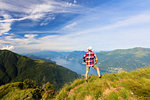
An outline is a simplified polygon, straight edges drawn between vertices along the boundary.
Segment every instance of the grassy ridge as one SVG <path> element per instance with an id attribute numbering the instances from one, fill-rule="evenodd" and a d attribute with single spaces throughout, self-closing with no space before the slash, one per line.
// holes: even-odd
<path id="1" fill-rule="evenodd" d="M 45 87 L 42 88 L 37 86 L 35 82 L 32 80 L 27 79 L 23 82 L 19 82 L 9 83 L 5 85 L 0 86 L 0 99 L 3 100 L 38 100 L 42 99 L 43 100 L 52 99 L 54 96 L 55 91 L 53 86 L 48 82 L 46 83 Z"/>
<path id="2" fill-rule="evenodd" d="M 101 79 L 97 78 L 99 77 L 94 75 L 90 77 L 89 76 L 89 80 L 87 84 L 84 79 L 80 79 L 76 80 L 70 85 L 65 86 L 56 97 L 56 100 L 64 100 L 62 99 L 71 100 L 139 100 L 149 100 L 150 98 L 150 68 L 140 68 L 142 69 L 138 69 L 129 73 L 125 72 L 118 74 L 113 74 L 115 73 L 109 74 L 105 74 Z"/>

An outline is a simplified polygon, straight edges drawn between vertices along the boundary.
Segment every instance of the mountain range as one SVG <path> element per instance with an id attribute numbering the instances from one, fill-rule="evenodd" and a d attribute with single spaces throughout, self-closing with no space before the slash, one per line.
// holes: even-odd
<path id="1" fill-rule="evenodd" d="M 101 74 L 108 73 L 112 73 L 112 72 L 116 73 L 124 71 L 129 71 L 134 70 L 137 68 L 139 68 L 145 66 L 150 65 L 150 50 L 149 48 L 145 48 L 137 47 L 136 48 L 126 49 L 120 49 L 109 51 L 104 51 L 96 52 L 96 54 L 98 58 L 98 65 L 101 71 Z M 74 71 L 79 74 L 84 74 L 85 72 L 85 66 L 83 63 L 82 57 L 86 52 L 87 51 L 82 51 L 64 52 L 46 51 L 40 51 L 42 52 L 32 53 L 30 54 L 43 58 L 48 59 L 54 61 L 58 64 L 63 66 L 73 71 Z M 91 68 L 90 72 L 88 73 L 93 74 L 97 74 L 97 72 Z"/>
<path id="2" fill-rule="evenodd" d="M 137 68 L 141 68 L 141 67 L 150 65 L 150 50 L 149 48 L 145 48 L 135 47 L 137 48 L 127 49 L 120 49 L 111 51 L 103 52 L 99 52 L 98 51 L 97 56 L 101 64 L 98 64 L 98 66 L 102 69 L 108 70 L 108 71 L 112 72 L 129 71 L 135 70 Z"/>
<path id="3" fill-rule="evenodd" d="M 47 82 L 49 82 L 53 84 L 56 89 L 58 89 L 62 87 L 65 83 L 70 82 L 77 78 L 78 78 L 79 75 L 76 73 L 68 69 L 58 65 L 52 62 L 47 62 L 43 60 L 36 59 L 32 59 L 22 55 L 17 54 L 13 52 L 6 50 L 0 50 L 0 85 L 2 85 L 10 82 L 23 81 L 26 79 L 31 79 L 35 81 L 38 85 L 42 85 Z"/>

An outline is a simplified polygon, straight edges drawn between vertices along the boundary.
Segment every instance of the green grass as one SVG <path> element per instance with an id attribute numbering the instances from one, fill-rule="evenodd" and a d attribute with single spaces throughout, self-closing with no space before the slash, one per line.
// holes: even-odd
<path id="1" fill-rule="evenodd" d="M 39 100 L 43 99 L 41 100 L 53 99 L 55 94 L 55 91 L 53 86 L 48 82 L 46 84 L 44 88 L 43 89 L 35 84 L 32 80 L 24 80 L 26 81 L 22 82 L 9 83 L 5 85 L 0 86 L 0 100 Z"/>
<path id="2" fill-rule="evenodd" d="M 56 97 L 56 99 L 61 100 L 67 97 L 70 90 L 76 87 L 76 86 L 80 86 L 79 85 L 84 83 L 86 81 L 83 79 L 77 79 L 70 85 L 66 84 L 64 87 Z"/>
<path id="3" fill-rule="evenodd" d="M 135 70 L 137 71 L 128 72 L 130 73 L 125 72 L 118 74 L 110 73 L 112 74 L 104 74 L 102 78 L 100 79 L 99 80 L 98 76 L 92 75 L 92 76 L 88 78 L 88 83 L 86 83 L 84 79 L 80 79 L 76 80 L 70 85 L 66 85 L 60 92 L 56 97 L 56 100 L 83 100 L 87 99 L 92 100 L 130 100 L 146 100 L 150 99 L 150 68 L 143 68 L 139 69 Z"/>
<path id="4" fill-rule="evenodd" d="M 15 83 L 11 83 L 4 85 L 0 87 L 0 99 L 3 100 L 20 100 L 18 99 L 22 100 L 26 98 L 28 94 L 28 97 L 32 98 L 32 94 L 30 93 L 35 89 L 31 88 L 21 89 L 19 86 L 20 83 L 21 85 L 21 82 L 17 82 Z"/>

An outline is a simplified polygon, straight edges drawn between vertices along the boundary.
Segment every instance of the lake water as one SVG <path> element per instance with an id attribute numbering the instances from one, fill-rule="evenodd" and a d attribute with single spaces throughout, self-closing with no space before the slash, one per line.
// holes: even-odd
<path id="1" fill-rule="evenodd" d="M 73 71 L 79 74 L 85 74 L 86 70 L 86 66 L 87 65 L 83 64 L 78 63 L 80 62 L 69 60 L 58 58 L 54 58 L 56 59 L 51 59 L 56 62 L 56 64 L 60 65 Z M 97 71 L 95 69 L 91 68 L 90 69 L 89 74 L 93 74 L 97 75 Z M 101 69 L 100 70 L 101 74 L 108 73 L 110 73 Z"/>

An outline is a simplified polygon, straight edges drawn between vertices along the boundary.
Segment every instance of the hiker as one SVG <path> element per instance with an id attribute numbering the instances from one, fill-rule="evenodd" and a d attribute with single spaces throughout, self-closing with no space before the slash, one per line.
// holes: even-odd
<path id="1" fill-rule="evenodd" d="M 88 47 L 88 52 L 83 56 L 83 60 L 86 64 L 86 73 L 85 74 L 86 82 L 88 82 L 88 74 L 90 67 L 92 67 L 97 70 L 97 75 L 98 73 L 99 78 L 101 78 L 100 71 L 97 65 L 96 66 L 97 62 L 97 58 L 96 54 L 92 51 L 92 47 L 90 47 L 92 46 Z"/>

